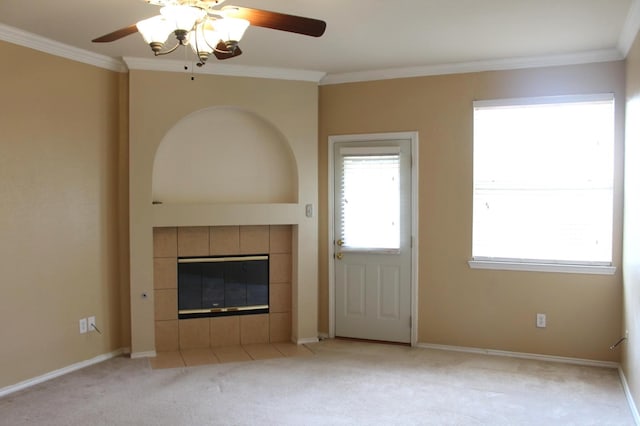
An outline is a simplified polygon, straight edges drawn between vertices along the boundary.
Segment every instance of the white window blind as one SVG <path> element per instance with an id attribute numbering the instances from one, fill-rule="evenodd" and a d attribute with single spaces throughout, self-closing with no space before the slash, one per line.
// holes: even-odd
<path id="1" fill-rule="evenodd" d="M 342 218 L 342 237 L 345 248 L 366 249 L 400 249 L 400 153 L 380 154 L 345 154 L 342 157 L 343 176 L 342 174 L 340 207 Z"/>
<path id="2" fill-rule="evenodd" d="M 612 260 L 612 244 L 614 137 L 614 104 L 612 95 L 477 102 L 474 105 L 474 145 L 473 258 L 573 264 L 590 263 L 610 265 Z"/>

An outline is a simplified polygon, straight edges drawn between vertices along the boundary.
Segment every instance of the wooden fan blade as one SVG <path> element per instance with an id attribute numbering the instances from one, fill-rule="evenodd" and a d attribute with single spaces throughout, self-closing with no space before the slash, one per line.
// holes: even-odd
<path id="1" fill-rule="evenodd" d="M 227 49 L 226 45 L 221 40 L 218 44 L 213 52 L 217 59 L 221 60 L 228 59 L 238 56 L 242 54 L 241 48 L 237 46 L 233 52 Z"/>
<path id="2" fill-rule="evenodd" d="M 234 18 L 240 18 L 248 20 L 251 25 L 306 35 L 315 37 L 319 37 L 324 34 L 326 27 L 326 22 L 320 20 L 263 10 L 242 7 L 228 6 L 222 9 L 225 15 Z"/>
<path id="3" fill-rule="evenodd" d="M 122 38 L 135 33 L 139 31 L 135 23 L 131 25 L 117 30 L 92 40 L 92 42 L 101 43 L 106 42 L 110 42 L 115 41 Z"/>

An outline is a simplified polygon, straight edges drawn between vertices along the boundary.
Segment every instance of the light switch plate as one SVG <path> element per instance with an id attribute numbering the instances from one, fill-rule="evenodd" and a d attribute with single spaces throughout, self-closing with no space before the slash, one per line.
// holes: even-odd
<path id="1" fill-rule="evenodd" d="M 540 313 L 538 313 L 536 317 L 536 326 L 539 328 L 546 328 L 546 314 Z"/>

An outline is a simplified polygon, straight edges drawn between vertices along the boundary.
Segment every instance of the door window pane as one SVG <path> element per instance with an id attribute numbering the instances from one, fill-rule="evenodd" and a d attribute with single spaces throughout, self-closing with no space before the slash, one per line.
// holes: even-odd
<path id="1" fill-rule="evenodd" d="M 343 174 L 342 174 L 340 206 L 342 219 L 342 238 L 345 247 L 354 248 L 377 249 L 400 249 L 400 154 L 385 154 L 383 155 L 343 155 L 342 160 Z"/>

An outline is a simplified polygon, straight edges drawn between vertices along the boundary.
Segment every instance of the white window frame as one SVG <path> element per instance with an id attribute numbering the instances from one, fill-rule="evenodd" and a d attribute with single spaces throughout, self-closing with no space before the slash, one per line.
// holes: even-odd
<path id="1" fill-rule="evenodd" d="M 586 261 L 582 262 L 542 261 L 512 258 L 495 258 L 475 256 L 468 261 L 470 268 L 475 269 L 507 270 L 512 271 L 552 272 L 609 275 L 615 274 L 617 268 L 610 262 L 594 262 Z M 473 105 L 474 109 L 480 107 L 529 105 L 558 103 L 614 101 L 614 96 L 613 93 L 599 94 L 541 97 L 474 101 Z"/>

